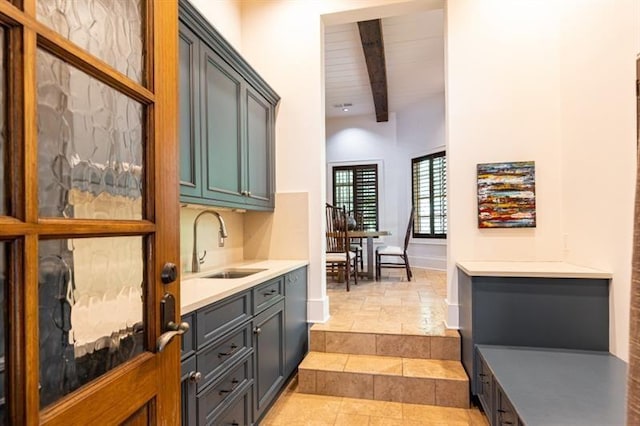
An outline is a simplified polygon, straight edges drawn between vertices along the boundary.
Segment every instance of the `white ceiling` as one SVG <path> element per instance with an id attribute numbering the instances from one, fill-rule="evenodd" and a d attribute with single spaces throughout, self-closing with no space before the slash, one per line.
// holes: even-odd
<path id="1" fill-rule="evenodd" d="M 382 19 L 382 30 L 385 50 L 388 90 L 389 112 L 399 111 L 427 97 L 444 92 L 444 48 L 443 9 L 437 9 Z M 326 117 L 338 117 L 356 115 L 375 114 L 371 89 L 357 24 L 351 23 L 325 27 L 325 87 Z M 351 103 L 348 113 L 333 105 Z"/>

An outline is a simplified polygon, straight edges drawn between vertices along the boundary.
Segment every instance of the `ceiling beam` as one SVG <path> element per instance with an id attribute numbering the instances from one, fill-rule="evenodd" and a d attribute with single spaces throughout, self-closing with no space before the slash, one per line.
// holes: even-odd
<path id="1" fill-rule="evenodd" d="M 376 122 L 384 122 L 388 121 L 388 102 L 387 89 L 386 64 L 382 34 L 381 19 L 362 21 L 358 22 L 359 31 L 371 86 L 376 114 Z"/>

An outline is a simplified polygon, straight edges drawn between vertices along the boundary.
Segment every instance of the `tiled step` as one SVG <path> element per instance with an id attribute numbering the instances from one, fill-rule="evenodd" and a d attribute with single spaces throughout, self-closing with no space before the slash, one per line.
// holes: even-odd
<path id="1" fill-rule="evenodd" d="M 418 335 L 373 332 L 343 331 L 327 330 L 317 326 L 322 324 L 315 324 L 311 330 L 310 344 L 311 351 L 349 354 L 390 356 L 399 357 L 425 359 L 450 360 L 459 361 L 461 356 L 460 334 L 455 330 L 446 330 L 438 335 Z"/>
<path id="2" fill-rule="evenodd" d="M 397 402 L 465 408 L 469 408 L 469 385 L 467 375 L 459 361 L 406 358 L 374 355 L 361 355 L 311 351 L 300 365 L 298 371 L 298 391 L 305 393 Z"/>

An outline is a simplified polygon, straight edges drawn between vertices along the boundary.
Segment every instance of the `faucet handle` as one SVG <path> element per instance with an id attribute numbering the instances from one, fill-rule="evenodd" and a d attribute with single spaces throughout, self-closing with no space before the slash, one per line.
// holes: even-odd
<path id="1" fill-rule="evenodd" d="M 207 254 L 206 250 L 204 250 L 204 253 L 201 258 L 200 256 L 198 260 L 199 264 L 203 264 L 204 262 L 204 260 Z"/>

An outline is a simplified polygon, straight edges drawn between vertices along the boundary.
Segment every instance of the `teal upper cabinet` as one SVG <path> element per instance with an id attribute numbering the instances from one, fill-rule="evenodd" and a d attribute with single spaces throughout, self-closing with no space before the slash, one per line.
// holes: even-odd
<path id="1" fill-rule="evenodd" d="M 242 173 L 244 160 L 243 156 L 242 125 L 242 99 L 241 95 L 243 87 L 242 77 L 209 48 L 203 48 L 203 90 L 201 94 L 203 98 L 202 106 L 205 119 L 203 127 L 203 145 L 202 163 L 204 179 L 203 198 L 228 202 L 243 202 L 243 184 Z"/>
<path id="2" fill-rule="evenodd" d="M 275 141 L 274 134 L 275 108 L 280 98 L 275 92 L 188 2 L 181 0 L 180 5 L 180 147 L 181 202 L 256 210 L 272 210 L 274 206 Z"/>
<path id="3" fill-rule="evenodd" d="M 201 197 L 201 172 L 199 160 L 201 156 L 200 127 L 200 106 L 198 93 L 200 92 L 199 85 L 200 80 L 198 67 L 199 53 L 199 42 L 197 36 L 181 23 L 179 33 L 179 108 L 180 114 L 179 121 L 180 129 L 179 133 L 180 141 L 180 181 L 181 195 L 197 197 Z"/>

